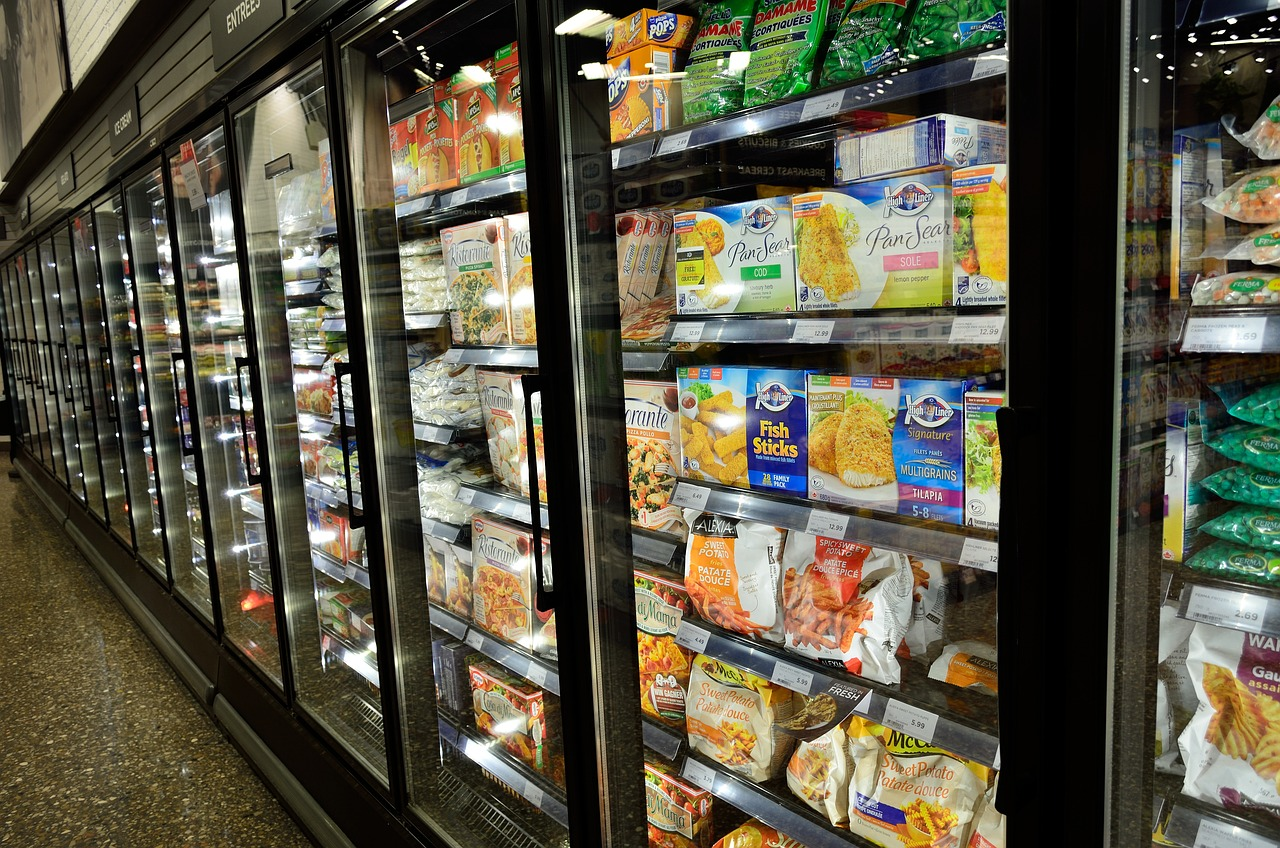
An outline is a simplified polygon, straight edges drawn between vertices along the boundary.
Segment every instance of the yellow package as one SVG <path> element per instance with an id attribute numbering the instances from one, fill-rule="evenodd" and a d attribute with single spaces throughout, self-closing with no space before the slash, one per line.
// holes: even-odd
<path id="1" fill-rule="evenodd" d="M 689 700 L 686 705 L 689 747 L 757 784 L 778 775 L 786 762 L 795 740 L 780 729 L 779 724 L 794 713 L 800 696 L 790 690 L 744 670 L 700 654 L 695 658 L 690 680 Z"/>
<path id="2" fill-rule="evenodd" d="M 746 422 L 747 369 L 727 367 L 683 367 L 677 369 L 682 450 L 682 472 L 684 476 L 748 488 Z"/>
<path id="3" fill-rule="evenodd" d="M 611 141 L 616 142 L 679 126 L 678 97 L 673 103 L 670 78 L 653 78 L 657 75 L 669 75 L 683 68 L 686 52 L 664 47 L 647 45 L 609 60 L 608 96 L 609 100 Z"/>

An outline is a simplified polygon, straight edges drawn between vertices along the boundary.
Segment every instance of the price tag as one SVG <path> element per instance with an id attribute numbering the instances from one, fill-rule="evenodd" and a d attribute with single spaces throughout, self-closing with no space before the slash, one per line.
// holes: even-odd
<path id="1" fill-rule="evenodd" d="M 711 768 L 691 758 L 686 760 L 682 773 L 683 777 L 700 788 L 711 792 L 714 785 L 715 771 Z"/>
<path id="2" fill-rule="evenodd" d="M 678 507 L 702 510 L 708 501 L 710 489 L 682 482 L 677 484 L 676 491 L 669 502 Z"/>
<path id="3" fill-rule="evenodd" d="M 1266 598 L 1246 593 L 1201 586 L 1192 586 L 1185 617 L 1191 620 L 1253 632 L 1262 632 L 1268 602 Z"/>
<path id="4" fill-rule="evenodd" d="M 676 643 L 689 649 L 700 653 L 707 647 L 710 633 L 692 624 L 686 619 L 680 623 L 676 637 Z"/>
<path id="5" fill-rule="evenodd" d="M 525 677 L 536 686 L 542 687 L 546 680 L 547 674 L 547 669 L 537 662 L 530 661 L 528 665 L 528 669 Z"/>
<path id="6" fill-rule="evenodd" d="M 996 571 L 998 564 L 998 545 L 994 541 L 966 538 L 962 548 L 959 565 L 973 567 L 988 571 Z"/>
<path id="7" fill-rule="evenodd" d="M 928 743 L 932 741 L 938 719 L 937 715 L 891 698 L 888 702 L 881 724 L 900 731 Z"/>
<path id="8" fill-rule="evenodd" d="M 1007 48 L 1001 48 L 977 57 L 971 77 L 971 81 L 1006 73 L 1007 65 Z"/>
<path id="9" fill-rule="evenodd" d="M 446 363 L 455 364 L 460 362 L 462 357 L 462 348 L 450 348 L 442 355 L 442 361 Z"/>
<path id="10" fill-rule="evenodd" d="M 456 497 L 459 502 L 465 504 L 471 505 L 474 500 L 476 492 L 473 490 L 466 487 L 459 487 Z"/>
<path id="11" fill-rule="evenodd" d="M 949 344 L 1000 344 L 1003 340 L 1006 320 L 1005 316 L 957 316 L 953 321 L 949 340 Z"/>
<path id="12" fill-rule="evenodd" d="M 701 340 L 704 327 L 704 322 L 681 322 L 674 325 L 671 332 L 671 342 L 697 342 Z"/>
<path id="13" fill-rule="evenodd" d="M 535 807 L 540 809 L 544 798 L 544 793 L 542 789 L 530 781 L 526 780 L 522 794 L 525 799 Z"/>
<path id="14" fill-rule="evenodd" d="M 686 149 L 689 143 L 691 132 L 685 132 L 674 135 L 665 137 L 659 146 L 657 151 L 657 155 L 666 155 L 681 152 Z"/>
<path id="15" fill-rule="evenodd" d="M 832 116 L 841 110 L 843 99 L 843 92 L 834 92 L 810 98 L 806 100 L 802 109 L 800 118 L 801 122 Z"/>
<path id="16" fill-rule="evenodd" d="M 466 644 L 477 650 L 481 650 L 485 639 L 483 635 L 478 629 L 470 628 L 467 633 L 465 639 Z"/>
<path id="17" fill-rule="evenodd" d="M 843 539 L 847 531 L 849 516 L 815 509 L 810 512 L 806 526 L 807 533 L 828 538 Z"/>
<path id="18" fill-rule="evenodd" d="M 1203 818 L 1200 822 L 1193 848 L 1275 848 L 1276 843 L 1224 822 Z"/>
<path id="19" fill-rule="evenodd" d="M 621 149 L 614 149 L 611 153 L 611 160 L 612 168 L 616 170 L 619 167 L 621 155 Z"/>
<path id="20" fill-rule="evenodd" d="M 792 341 L 807 343 L 824 343 L 831 342 L 835 321 L 807 320 L 798 320 L 792 333 Z"/>
<path id="21" fill-rule="evenodd" d="M 808 694 L 812 685 L 813 679 L 812 673 L 784 662 L 777 661 L 771 678 L 772 682 L 802 694 Z"/>
<path id="22" fill-rule="evenodd" d="M 450 199 L 452 205 L 459 205 L 465 203 L 469 196 L 469 189 L 461 189 L 454 192 Z"/>
<path id="23" fill-rule="evenodd" d="M 1230 317 L 1190 318 L 1187 323 L 1181 349 L 1191 352 L 1218 352 L 1222 351 L 1251 353 L 1262 351 L 1267 318 L 1263 317 Z"/>
<path id="24" fill-rule="evenodd" d="M 1001 769 L 1001 749 L 998 743 L 992 765 L 993 768 L 998 771 Z"/>

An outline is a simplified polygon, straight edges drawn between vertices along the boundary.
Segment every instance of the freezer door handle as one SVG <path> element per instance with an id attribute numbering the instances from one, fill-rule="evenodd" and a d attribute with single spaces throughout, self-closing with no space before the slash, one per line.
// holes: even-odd
<path id="1" fill-rule="evenodd" d="M 179 379 L 178 366 L 182 359 L 182 353 L 171 353 L 170 371 L 172 376 L 175 405 L 175 413 L 178 426 L 180 447 L 182 456 L 194 456 L 193 436 L 191 429 L 191 418 L 189 410 L 185 424 L 182 417 L 184 409 Z M 183 373 L 186 374 L 185 367 Z"/>
<path id="2" fill-rule="evenodd" d="M 541 517 L 540 480 L 537 464 L 537 453 L 534 423 L 534 394 L 538 395 L 541 403 L 542 381 L 541 375 L 526 374 L 519 378 L 522 390 L 524 414 L 525 438 L 528 445 L 528 478 L 530 517 L 534 540 L 532 545 L 536 578 L 535 589 L 537 610 L 547 611 L 555 608 L 554 576 L 550 565 L 544 562 L 542 546 L 543 531 Z"/>
<path id="3" fill-rule="evenodd" d="M 348 520 L 350 528 L 360 528 L 365 526 L 365 516 L 362 510 L 357 510 L 354 501 L 354 494 L 350 460 L 348 429 L 346 421 L 346 407 L 343 390 L 343 377 L 351 375 L 351 364 L 347 362 L 334 362 L 336 389 L 338 422 L 340 445 L 342 451 L 344 471 L 344 486 L 348 508 Z"/>
<path id="4" fill-rule="evenodd" d="M 114 380 L 112 378 L 110 367 L 110 350 L 104 346 L 99 350 L 99 361 L 103 376 L 104 388 L 107 394 L 106 414 L 109 423 L 116 423 L 118 419 L 115 412 L 117 399 L 116 397 Z"/>
<path id="5" fill-rule="evenodd" d="M 1005 406 L 997 411 L 997 436 L 1001 447 L 1002 467 L 999 512 L 997 618 L 996 624 L 997 654 L 1001 668 L 1013 672 L 1008 675 L 1012 680 L 1021 668 L 1019 615 L 1027 609 L 1026 601 L 1021 597 L 1019 543 L 1019 500 L 1023 490 L 1033 490 L 1030 486 L 1023 487 L 1023 476 L 1034 472 L 1034 468 L 1026 468 L 1021 461 L 1036 445 L 1023 443 L 1035 438 L 1033 422 L 1040 414 L 1038 410 Z M 1024 756 L 1026 748 L 1021 742 L 1027 735 L 1019 732 L 1019 720 L 1026 726 L 1026 716 L 1040 714 L 1040 705 L 1035 702 L 1037 688 L 1007 686 L 999 695 L 997 708 L 1000 733 L 999 755 L 1001 776 L 995 801 L 996 809 L 1007 816 L 1024 808 L 1025 787 L 1020 784 L 1028 773 Z"/>
<path id="6" fill-rule="evenodd" d="M 62 350 L 59 372 L 65 379 L 63 395 L 65 403 L 69 405 L 74 405 L 74 397 L 72 383 L 72 367 L 69 347 L 65 342 L 61 342 L 56 345 Z"/>
<path id="7" fill-rule="evenodd" d="M 255 446 L 257 441 L 256 418 L 252 434 L 246 416 L 246 405 L 252 405 L 256 413 L 257 407 L 252 392 L 252 373 L 249 380 L 250 391 L 246 392 L 243 377 L 244 369 L 249 368 L 252 363 L 248 357 L 236 356 L 234 360 L 235 364 L 236 380 L 240 399 L 238 412 L 240 423 L 242 450 L 247 484 L 253 487 L 262 483 L 261 469 L 256 467 L 251 457 L 250 440 L 252 436 Z"/>
<path id="8" fill-rule="evenodd" d="M 75 345 L 76 355 L 76 367 L 81 380 L 82 412 L 93 413 L 90 386 L 90 374 L 87 351 L 87 344 Z"/>

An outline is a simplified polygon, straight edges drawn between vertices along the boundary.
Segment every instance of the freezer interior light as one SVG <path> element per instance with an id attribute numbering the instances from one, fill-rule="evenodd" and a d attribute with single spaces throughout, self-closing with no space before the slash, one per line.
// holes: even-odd
<path id="1" fill-rule="evenodd" d="M 485 84 L 494 82 L 492 75 L 482 68 L 476 65 L 465 65 L 461 67 L 460 71 L 464 78 L 470 82 L 476 84 Z"/>
<path id="2" fill-rule="evenodd" d="M 591 36 L 603 35 L 606 28 L 614 23 L 616 18 L 598 9 L 584 9 L 564 21 L 555 28 L 555 34 L 562 35 L 580 34 Z"/>
<path id="3" fill-rule="evenodd" d="M 579 72 L 580 75 L 589 80 L 604 79 L 611 75 L 609 66 L 599 62 L 583 63 Z"/>
<path id="4" fill-rule="evenodd" d="M 732 73 L 742 72 L 749 66 L 752 55 L 750 51 L 732 51 L 728 58 L 728 70 Z"/>

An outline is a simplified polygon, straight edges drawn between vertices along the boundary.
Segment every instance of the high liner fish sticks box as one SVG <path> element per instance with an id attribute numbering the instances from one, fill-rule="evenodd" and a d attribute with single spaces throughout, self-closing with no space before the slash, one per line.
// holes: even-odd
<path id="1" fill-rule="evenodd" d="M 899 493 L 899 513 L 914 517 L 958 524 L 963 523 L 965 486 L 964 471 L 964 395 L 975 386 L 972 380 L 927 380 L 901 379 L 897 418 L 893 434 L 893 455 Z"/>
<path id="2" fill-rule="evenodd" d="M 748 372 L 747 421 L 748 448 L 747 453 L 748 478 L 751 488 L 807 494 L 807 464 L 806 385 L 807 371 L 786 369 L 752 369 Z"/>

